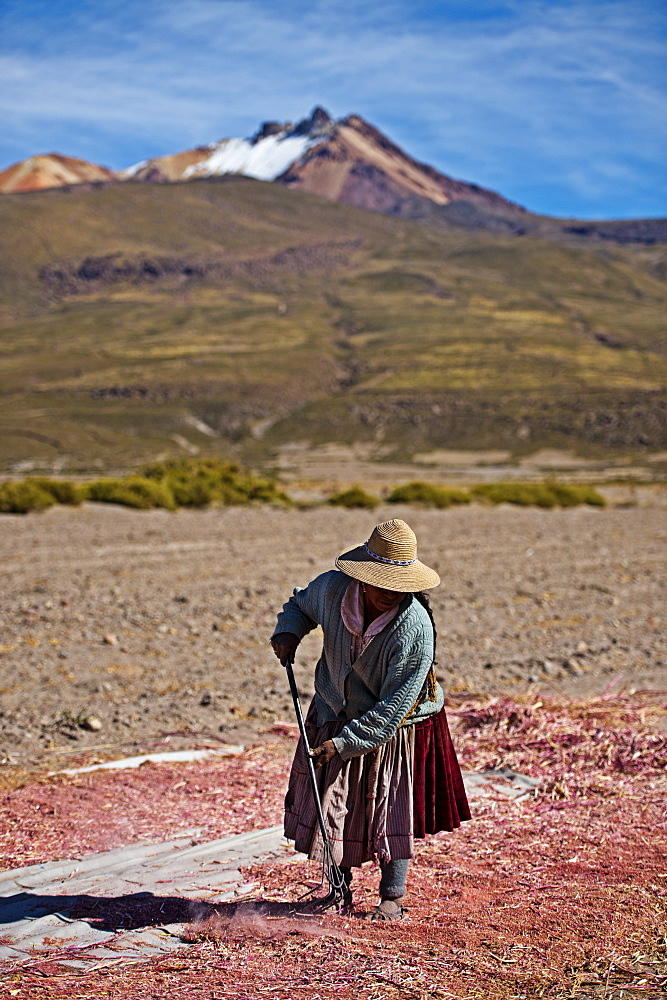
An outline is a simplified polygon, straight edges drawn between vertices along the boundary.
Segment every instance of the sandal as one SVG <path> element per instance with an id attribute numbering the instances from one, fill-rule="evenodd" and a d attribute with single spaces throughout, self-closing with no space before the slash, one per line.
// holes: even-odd
<path id="1" fill-rule="evenodd" d="M 401 921 L 410 919 L 408 915 L 405 907 L 397 905 L 394 909 L 388 909 L 383 907 L 383 903 L 392 902 L 394 900 L 384 900 L 370 911 L 364 914 L 362 919 L 374 921 Z"/>

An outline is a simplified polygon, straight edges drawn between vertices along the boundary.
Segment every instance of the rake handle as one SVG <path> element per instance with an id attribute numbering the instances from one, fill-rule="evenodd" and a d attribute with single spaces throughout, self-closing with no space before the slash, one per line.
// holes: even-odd
<path id="1" fill-rule="evenodd" d="M 288 657 L 284 664 L 288 679 L 298 724 L 304 747 L 319 827 L 325 848 L 331 857 L 331 847 L 325 823 L 313 760 L 310 754 L 310 749 L 298 692 L 291 659 Z"/>

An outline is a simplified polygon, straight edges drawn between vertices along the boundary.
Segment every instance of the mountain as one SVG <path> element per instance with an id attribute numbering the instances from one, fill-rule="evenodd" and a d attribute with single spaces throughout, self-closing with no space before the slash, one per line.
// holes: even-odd
<path id="1" fill-rule="evenodd" d="M 226 139 L 210 146 L 145 161 L 122 173 L 123 180 L 174 181 L 234 174 L 240 174 L 262 180 L 273 181 L 335 201 L 388 214 L 396 214 L 415 197 L 442 206 L 458 200 L 495 210 L 522 213 L 521 207 L 486 189 L 447 177 L 428 165 L 416 161 L 360 116 L 354 114 L 334 122 L 323 108 L 316 107 L 308 118 L 296 124 L 265 122 L 252 139 Z"/>
<path id="2" fill-rule="evenodd" d="M 116 174 L 105 167 L 94 164 L 84 160 L 65 156 L 57 153 L 36 155 L 13 165 L 0 172 L 0 193 L 23 193 L 84 183 L 110 182 L 116 179 Z"/>
<path id="3" fill-rule="evenodd" d="M 503 449 L 518 457 L 545 447 L 564 448 L 599 457 L 654 456 L 667 448 L 667 409 L 664 319 L 667 312 L 664 247 L 545 239 L 538 235 L 465 229 L 440 218 L 437 227 L 363 210 L 278 184 L 229 175 L 182 183 L 86 184 L 0 199 L 0 468 L 125 468 L 161 455 L 217 454 L 270 464 L 284 445 L 361 443 L 372 454 L 401 461 L 439 449 Z M 443 211 L 464 203 L 434 206 Z"/>

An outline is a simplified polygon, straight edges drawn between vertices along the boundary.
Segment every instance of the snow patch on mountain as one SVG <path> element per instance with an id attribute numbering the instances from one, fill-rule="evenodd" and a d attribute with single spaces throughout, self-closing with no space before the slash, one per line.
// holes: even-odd
<path id="1" fill-rule="evenodd" d="M 148 165 L 149 161 L 145 159 L 133 165 L 120 171 L 120 176 L 124 179 L 128 179 L 136 175 L 141 170 Z"/>
<path id="2" fill-rule="evenodd" d="M 246 139 L 228 139 L 214 145 L 211 155 L 205 159 L 188 167 L 183 174 L 183 179 L 230 174 L 239 174 L 265 181 L 273 181 L 283 173 L 312 146 L 322 141 L 322 136 L 297 135 L 285 133 L 262 137 L 254 142 Z"/>

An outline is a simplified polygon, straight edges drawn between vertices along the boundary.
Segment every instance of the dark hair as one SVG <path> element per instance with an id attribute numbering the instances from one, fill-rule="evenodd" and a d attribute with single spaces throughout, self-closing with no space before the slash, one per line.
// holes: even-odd
<path id="1" fill-rule="evenodd" d="M 432 624 L 433 632 L 434 645 L 433 647 L 434 653 L 433 666 L 437 662 L 435 658 L 436 653 L 437 633 L 435 622 L 430 603 L 429 595 L 424 591 L 414 593 L 413 595 L 425 609 Z"/>

